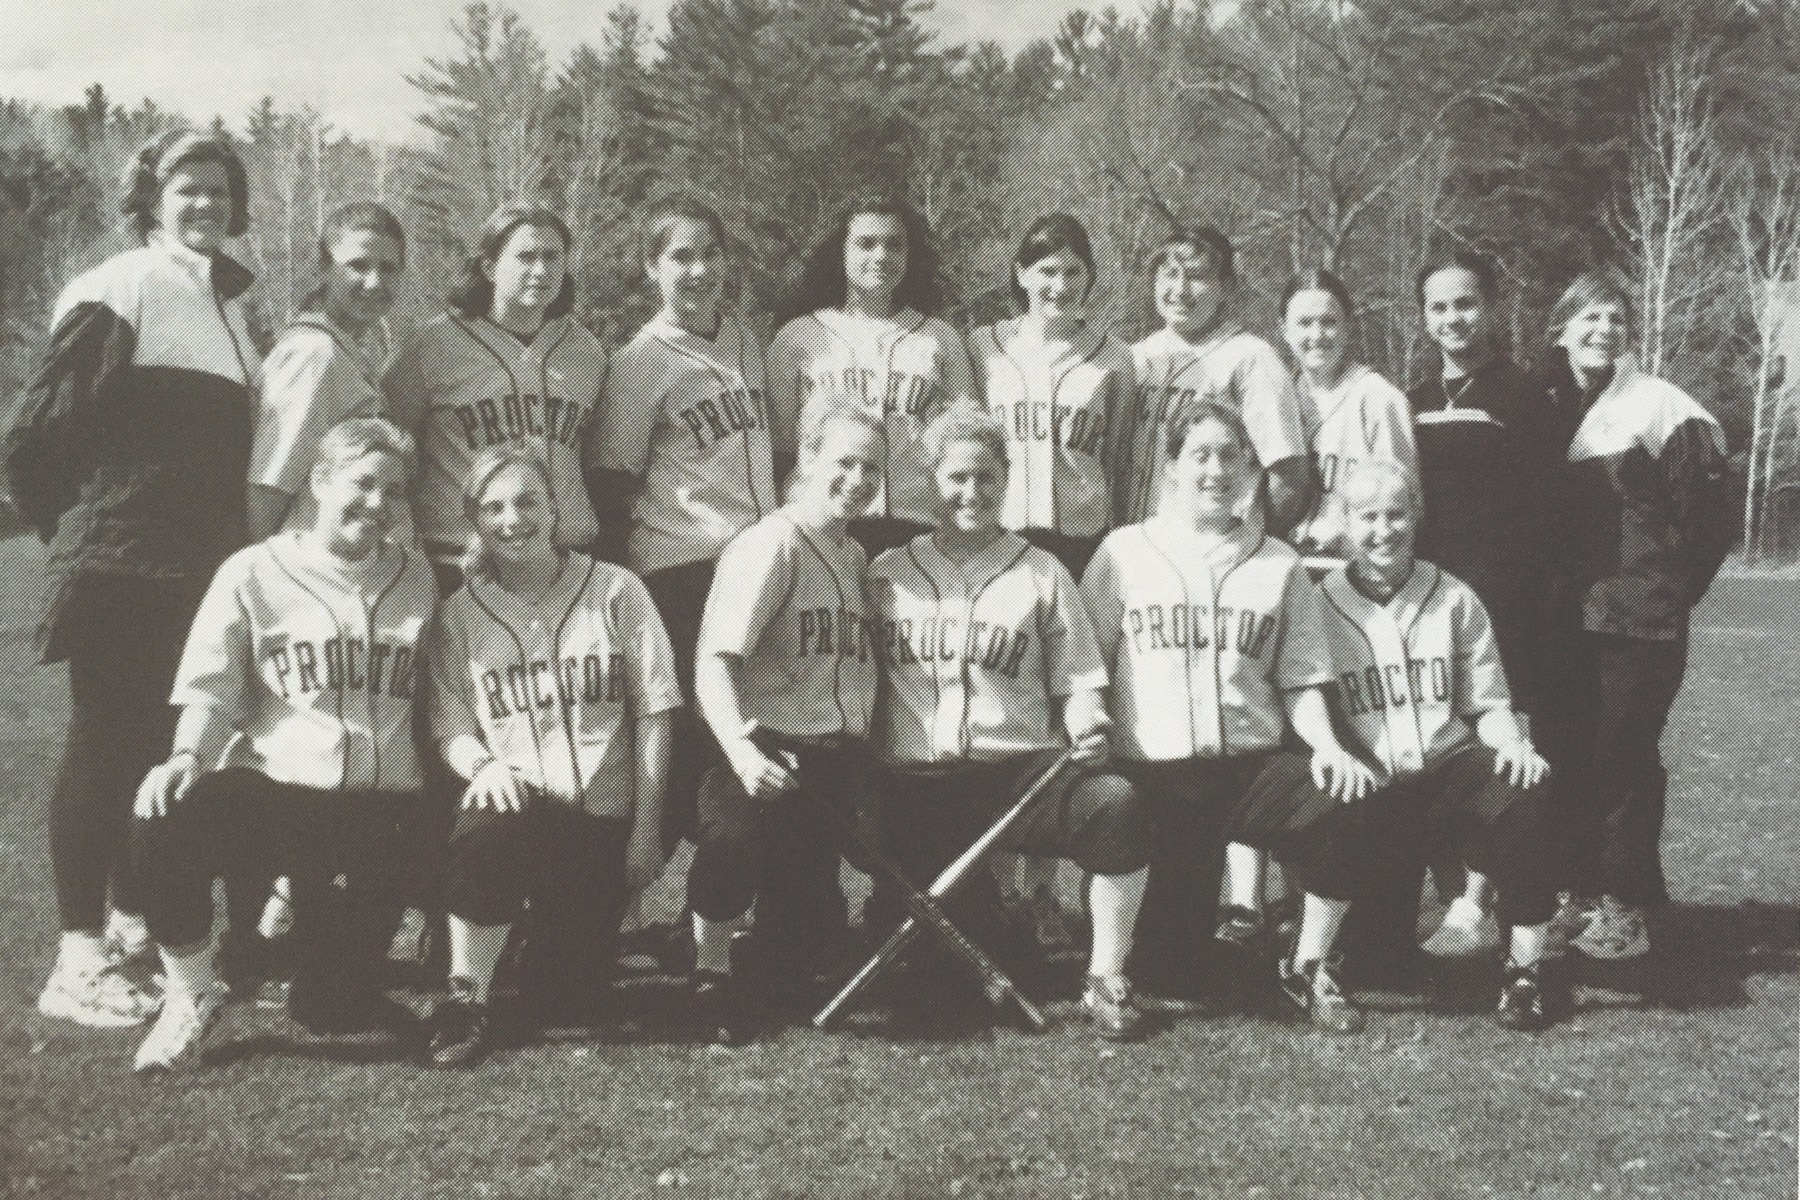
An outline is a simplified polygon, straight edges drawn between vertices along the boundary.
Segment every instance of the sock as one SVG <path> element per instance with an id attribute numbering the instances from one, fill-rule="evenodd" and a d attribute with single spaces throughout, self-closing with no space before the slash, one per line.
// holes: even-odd
<path id="1" fill-rule="evenodd" d="M 145 919 L 141 914 L 129 913 L 114 909 L 110 912 L 108 920 L 107 937 L 121 945 L 127 954 L 134 954 L 146 951 L 150 948 L 151 940 Z"/>
<path id="2" fill-rule="evenodd" d="M 466 979 L 474 985 L 476 1003 L 486 1004 L 493 978 L 512 928 L 510 923 L 497 925 L 479 925 L 450 913 L 447 917 L 449 948 L 449 976 Z"/>
<path id="3" fill-rule="evenodd" d="M 56 971 L 78 974 L 91 974 L 104 968 L 108 963 L 104 948 L 104 941 L 101 935 L 87 931 L 64 931 L 61 935 Z"/>
<path id="4" fill-rule="evenodd" d="M 1131 948 L 1134 927 L 1145 892 L 1148 867 L 1127 875 L 1094 875 L 1089 886 L 1089 903 L 1093 929 L 1089 974 L 1104 978 L 1122 977 Z"/>
<path id="5" fill-rule="evenodd" d="M 1543 959 L 1548 937 L 1548 923 L 1531 926 L 1513 926 L 1511 933 L 1511 959 L 1514 964 L 1521 967 L 1536 967 Z"/>
<path id="6" fill-rule="evenodd" d="M 1263 910 L 1263 879 L 1265 863 L 1265 853 L 1248 845 L 1233 843 L 1226 848 L 1226 904 L 1259 912 Z"/>
<path id="7" fill-rule="evenodd" d="M 1485 914 L 1484 910 L 1477 899 L 1464 895 L 1454 899 L 1448 906 L 1442 924 L 1472 930 L 1479 924 Z"/>
<path id="8" fill-rule="evenodd" d="M 1306 963 L 1323 961 L 1330 953 L 1344 919 L 1350 908 L 1349 902 L 1328 899 L 1308 893 L 1305 897 L 1302 921 L 1292 961 L 1296 967 Z"/>
<path id="9" fill-rule="evenodd" d="M 732 937 L 742 926 L 744 918 L 740 917 L 725 921 L 714 921 L 695 913 L 694 926 L 696 947 L 695 970 L 724 975 L 731 973 L 731 949 Z"/>
<path id="10" fill-rule="evenodd" d="M 210 943 L 202 943 L 199 948 L 184 954 L 166 947 L 159 947 L 164 967 L 168 990 L 181 992 L 194 997 L 211 988 L 216 982 L 213 951 Z"/>

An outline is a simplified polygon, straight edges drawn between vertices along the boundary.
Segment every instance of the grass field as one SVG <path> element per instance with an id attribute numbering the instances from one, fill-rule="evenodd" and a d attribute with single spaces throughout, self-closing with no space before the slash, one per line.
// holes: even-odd
<path id="1" fill-rule="evenodd" d="M 1655 960 L 1629 979 L 1584 979 L 1574 1017 L 1539 1037 L 1500 1032 L 1471 1001 L 1450 1012 L 1417 996 L 1382 996 L 1364 1035 L 1332 1040 L 1265 1014 L 1179 1018 L 1141 1045 L 1102 1050 L 1069 1017 L 1068 988 L 1053 1031 L 1036 1037 L 1005 1030 L 932 1041 L 798 1031 L 736 1051 L 661 1039 L 548 1040 L 505 1052 L 469 1074 L 430 1073 L 395 1058 L 381 1043 L 309 1040 L 277 1010 L 231 1008 L 208 1070 L 168 1080 L 142 1081 L 128 1072 L 136 1032 L 98 1034 L 39 1019 L 31 1005 L 52 957 L 54 917 L 42 808 L 65 710 L 59 673 L 30 663 L 41 576 L 33 543 L 0 545 L 0 1188 L 0 1195 L 28 1197 L 557 1197 L 561 1196 L 916 1197 L 1788 1197 L 1796 1195 L 1796 1014 L 1800 1012 L 1800 929 L 1795 883 L 1800 856 L 1800 583 L 1791 577 L 1721 578 L 1698 621 L 1692 669 L 1667 741 L 1673 784 L 1667 853 L 1677 900 Z M 671 996 L 649 985 L 634 1003 L 653 1008 Z"/>

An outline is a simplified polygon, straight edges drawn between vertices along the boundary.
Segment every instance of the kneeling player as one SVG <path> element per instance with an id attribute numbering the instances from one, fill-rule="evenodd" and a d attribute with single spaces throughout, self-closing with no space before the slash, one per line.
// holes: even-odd
<path id="1" fill-rule="evenodd" d="M 769 982 L 790 996 L 813 971 L 818 950 L 847 927 L 838 879 L 842 822 L 854 818 L 866 771 L 861 746 L 868 735 L 878 672 L 867 638 L 866 555 L 848 531 L 876 494 L 885 451 L 883 429 L 864 406 L 844 401 L 809 408 L 788 503 L 736 537 L 723 553 L 703 618 L 696 661 L 696 699 L 729 764 L 709 771 L 699 795 L 696 852 L 689 875 L 688 900 L 695 917 L 694 1013 L 706 1037 L 730 1043 L 750 1032 L 754 1004 L 733 978 L 732 941 L 753 907 Z"/>
<path id="2" fill-rule="evenodd" d="M 411 438 L 386 420 L 360 417 L 334 427 L 322 440 L 310 484 L 318 514 L 310 530 L 284 532 L 231 556 L 216 574 L 199 611 L 177 674 L 172 703 L 181 709 L 172 757 L 150 770 L 137 794 L 132 847 L 146 890 L 146 917 L 165 964 L 168 988 L 163 1012 L 135 1056 L 138 1071 L 187 1065 L 196 1057 L 226 992 L 213 973 L 211 881 L 251 864 L 292 878 L 301 913 L 291 1011 L 315 1029 L 340 1029 L 386 1015 L 375 981 L 385 943 L 379 924 L 363 918 L 394 899 L 391 866 L 414 824 L 422 785 L 412 735 L 418 648 L 437 599 L 431 568 L 421 556 L 386 537 L 404 496 L 414 454 Z M 340 874 L 348 885 L 338 898 L 331 884 Z"/>
<path id="3" fill-rule="evenodd" d="M 461 588 L 446 600 L 431 654 L 431 726 L 445 762 L 468 783 L 450 839 L 447 899 L 450 960 L 449 1001 L 438 1009 L 430 1052 L 435 1065 L 469 1066 L 489 1049 L 488 997 L 496 966 L 526 902 L 531 906 L 519 997 L 529 1025 L 592 1024 L 610 985 L 618 930 L 631 895 L 653 881 L 662 869 L 661 802 L 669 755 L 670 714 L 681 702 L 668 636 L 645 587 L 631 572 L 556 545 L 550 475 L 543 459 L 524 447 L 500 446 L 477 454 L 466 481 L 463 505 L 475 533 Z"/>
<path id="4" fill-rule="evenodd" d="M 1120 1040 L 1138 1035 L 1143 1021 L 1124 971 L 1151 855 L 1144 808 L 1127 780 L 1098 770 L 1108 757 L 1108 719 L 1101 695 L 1108 678 L 1073 580 L 1059 560 L 999 524 L 1008 471 L 1007 433 L 991 415 L 957 408 L 936 417 L 923 436 L 937 490 L 938 528 L 880 556 L 870 569 L 870 593 L 878 617 L 884 688 L 878 744 L 890 766 L 880 811 L 883 846 L 922 887 L 978 838 L 1027 783 L 1071 745 L 1081 768 L 1018 823 L 998 848 L 1037 856 L 1070 858 L 1088 873 L 1093 936 L 1084 1008 L 1103 1036 Z"/>
<path id="5" fill-rule="evenodd" d="M 1339 714 L 1358 752 L 1376 765 L 1375 787 L 1366 794 L 1330 796 L 1315 783 L 1317 772 L 1294 755 L 1279 756 L 1252 791 L 1235 825 L 1239 839 L 1272 849 L 1307 893 L 1297 947 L 1283 969 L 1284 988 L 1294 995 L 1331 963 L 1333 942 L 1354 895 L 1379 881 L 1384 849 L 1402 841 L 1392 831 L 1428 821 L 1452 839 L 1470 868 L 1492 879 L 1498 889 L 1498 916 L 1511 930 L 1511 955 L 1496 1017 L 1503 1026 L 1538 1029 L 1547 1021 L 1540 969 L 1549 921 L 1556 908 L 1553 867 L 1543 809 L 1545 764 L 1525 739 L 1514 714 L 1488 616 L 1468 586 L 1412 553 L 1420 506 L 1413 477 L 1389 463 L 1368 463 L 1354 469 L 1341 488 L 1352 561 L 1323 580 L 1324 626 L 1333 651 Z M 1335 1028 L 1354 1028 L 1354 1011 L 1344 999 Z"/>

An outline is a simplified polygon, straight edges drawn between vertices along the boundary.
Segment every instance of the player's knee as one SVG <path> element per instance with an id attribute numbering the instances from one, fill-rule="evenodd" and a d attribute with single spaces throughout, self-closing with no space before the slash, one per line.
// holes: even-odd
<path id="1" fill-rule="evenodd" d="M 1107 875 L 1128 874 L 1141 869 L 1149 863 L 1152 840 L 1148 809 L 1140 793 L 1128 780 L 1116 775 L 1100 775 L 1087 777 L 1080 783 L 1078 798 L 1083 816 L 1082 825 L 1086 835 L 1082 866 L 1093 873 Z"/>

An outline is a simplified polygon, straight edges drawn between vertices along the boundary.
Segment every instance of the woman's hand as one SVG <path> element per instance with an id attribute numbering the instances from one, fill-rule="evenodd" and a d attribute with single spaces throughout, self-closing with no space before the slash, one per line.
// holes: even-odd
<path id="1" fill-rule="evenodd" d="M 1071 761 L 1078 765 L 1094 767 L 1104 764 L 1110 756 L 1110 731 L 1112 723 L 1099 692 L 1091 690 L 1074 694 L 1065 702 L 1064 726 L 1072 748 Z"/>
<path id="2" fill-rule="evenodd" d="M 133 810 L 136 818 L 155 819 L 166 815 L 170 808 L 184 798 L 200 775 L 199 760 L 192 751 L 181 751 L 151 768 L 138 789 Z"/>
<path id="3" fill-rule="evenodd" d="M 1536 786 L 1550 771 L 1549 765 L 1530 742 L 1520 739 L 1495 748 L 1495 773 L 1505 775 L 1513 786 L 1528 789 Z"/>
<path id="4" fill-rule="evenodd" d="M 477 768 L 464 794 L 463 807 L 467 809 L 490 809 L 497 812 L 520 812 L 524 808 L 527 795 L 527 788 L 511 769 L 497 758 L 490 758 Z"/>
<path id="5" fill-rule="evenodd" d="M 757 800 L 766 800 L 793 789 L 798 785 L 793 771 L 769 756 L 749 737 L 740 737 L 732 741 L 727 749 L 728 759 L 746 794 Z"/>
<path id="6" fill-rule="evenodd" d="M 1313 781 L 1318 788 L 1341 803 L 1351 803 L 1373 793 L 1379 785 L 1378 777 L 1369 766 L 1342 746 L 1327 746 L 1315 750 L 1311 760 L 1311 772 Z"/>

